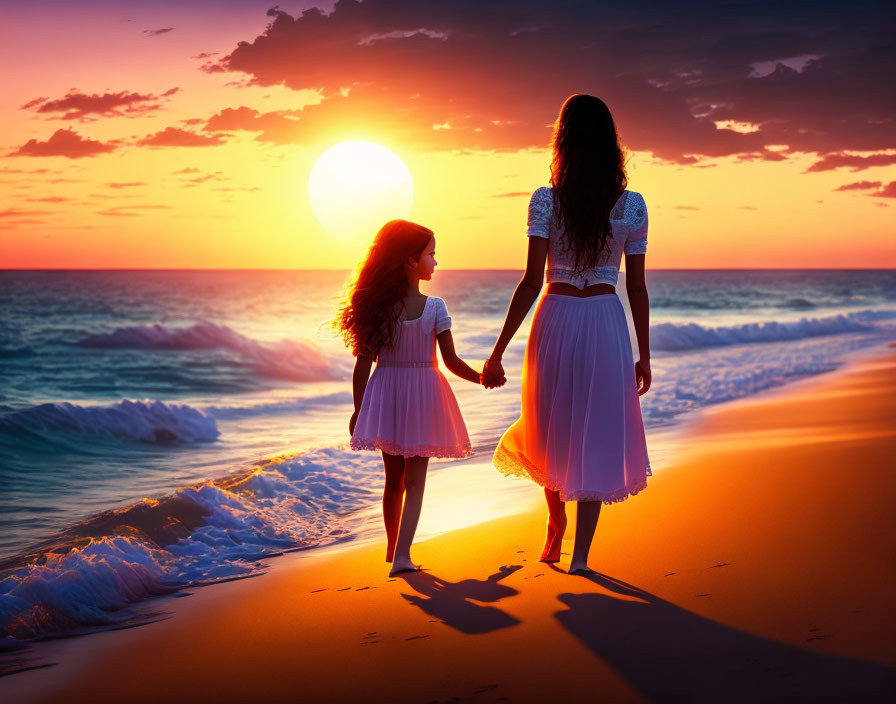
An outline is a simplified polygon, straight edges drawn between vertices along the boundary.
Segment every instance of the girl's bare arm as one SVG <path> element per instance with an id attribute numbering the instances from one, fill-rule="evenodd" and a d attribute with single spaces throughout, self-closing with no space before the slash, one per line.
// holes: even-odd
<path id="1" fill-rule="evenodd" d="M 437 338 L 443 361 L 447 369 L 459 377 L 477 384 L 480 384 L 480 373 L 474 370 L 461 359 L 456 353 L 451 330 L 447 329 L 438 334 Z"/>
<path id="2" fill-rule="evenodd" d="M 369 378 L 372 364 L 374 360 L 374 355 L 357 355 L 353 373 L 353 389 L 354 411 L 351 418 L 349 429 L 352 435 L 355 425 Z"/>

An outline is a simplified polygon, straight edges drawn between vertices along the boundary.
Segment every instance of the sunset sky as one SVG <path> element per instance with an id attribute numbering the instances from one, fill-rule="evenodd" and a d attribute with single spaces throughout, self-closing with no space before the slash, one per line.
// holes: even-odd
<path id="1" fill-rule="evenodd" d="M 896 58 L 896 12 L 884 3 L 774 2 L 422 2 L 418 0 L 367 0 L 363 3 L 265 2 L 3 2 L 0 29 L 0 268 L 345 268 L 354 264 L 374 232 L 336 238 L 317 221 L 308 199 L 308 173 L 324 150 L 350 139 L 385 145 L 402 159 L 413 176 L 414 200 L 408 217 L 436 230 L 438 262 L 445 268 L 521 268 L 526 256 L 525 220 L 529 194 L 548 181 L 550 126 L 566 96 L 580 91 L 600 96 L 610 105 L 629 153 L 629 188 L 643 193 L 650 213 L 648 266 L 657 268 L 825 267 L 896 267 L 896 95 L 891 80 Z"/>

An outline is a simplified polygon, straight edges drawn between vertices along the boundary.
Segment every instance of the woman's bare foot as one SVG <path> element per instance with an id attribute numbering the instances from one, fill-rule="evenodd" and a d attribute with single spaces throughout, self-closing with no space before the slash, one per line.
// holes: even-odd
<path id="1" fill-rule="evenodd" d="M 402 572 L 419 571 L 422 567 L 412 562 L 409 557 L 402 557 L 394 560 L 392 568 L 389 573 L 390 577 Z"/>
<path id="2" fill-rule="evenodd" d="M 566 528 L 566 522 L 565 517 L 562 523 L 555 522 L 553 518 L 549 517 L 548 522 L 546 540 L 543 552 L 540 558 L 540 562 L 551 563 L 559 562 L 561 553 L 563 536 Z"/>

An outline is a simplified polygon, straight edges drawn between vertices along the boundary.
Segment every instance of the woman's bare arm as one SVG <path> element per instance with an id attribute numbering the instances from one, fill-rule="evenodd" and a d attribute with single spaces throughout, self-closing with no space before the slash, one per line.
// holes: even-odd
<path id="1" fill-rule="evenodd" d="M 449 328 L 437 334 L 437 338 L 443 361 L 447 369 L 459 377 L 477 384 L 480 384 L 480 373 L 474 370 L 461 359 L 456 353 L 452 334 Z"/>
<path id="2" fill-rule="evenodd" d="M 489 360 L 492 363 L 500 363 L 507 346 L 519 328 L 539 294 L 543 285 L 545 265 L 548 247 L 548 240 L 541 237 L 529 237 L 529 243 L 526 270 L 515 290 L 510 302 L 503 327 Z"/>
<path id="3" fill-rule="evenodd" d="M 626 255 L 625 259 L 626 279 L 626 290 L 630 305 L 636 335 L 639 354 L 639 361 L 636 366 L 636 375 L 640 395 L 644 394 L 650 388 L 651 380 L 649 330 L 649 298 L 646 284 L 645 271 L 645 264 L 646 254 Z"/>

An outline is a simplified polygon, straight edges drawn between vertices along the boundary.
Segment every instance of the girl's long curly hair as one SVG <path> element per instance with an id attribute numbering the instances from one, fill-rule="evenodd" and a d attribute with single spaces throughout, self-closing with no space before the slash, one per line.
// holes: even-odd
<path id="1" fill-rule="evenodd" d="M 553 154 L 551 166 L 554 203 L 554 217 L 557 225 L 565 230 L 567 243 L 574 255 L 574 268 L 577 273 L 598 266 L 602 254 L 609 249 L 607 240 L 613 235 L 609 216 L 619 192 L 627 187 L 624 155 L 613 118 L 606 104 L 597 97 L 578 93 L 569 97 L 564 103 L 554 126 L 552 142 Z"/>
<path id="2" fill-rule="evenodd" d="M 402 307 L 398 305 L 407 294 L 409 283 L 406 268 L 409 258 L 418 259 L 434 234 L 429 228 L 404 220 L 391 220 L 379 230 L 365 258 L 357 268 L 355 276 L 348 286 L 340 310 L 330 325 L 352 350 L 354 355 L 375 355 L 382 347 L 391 347 Z"/>

